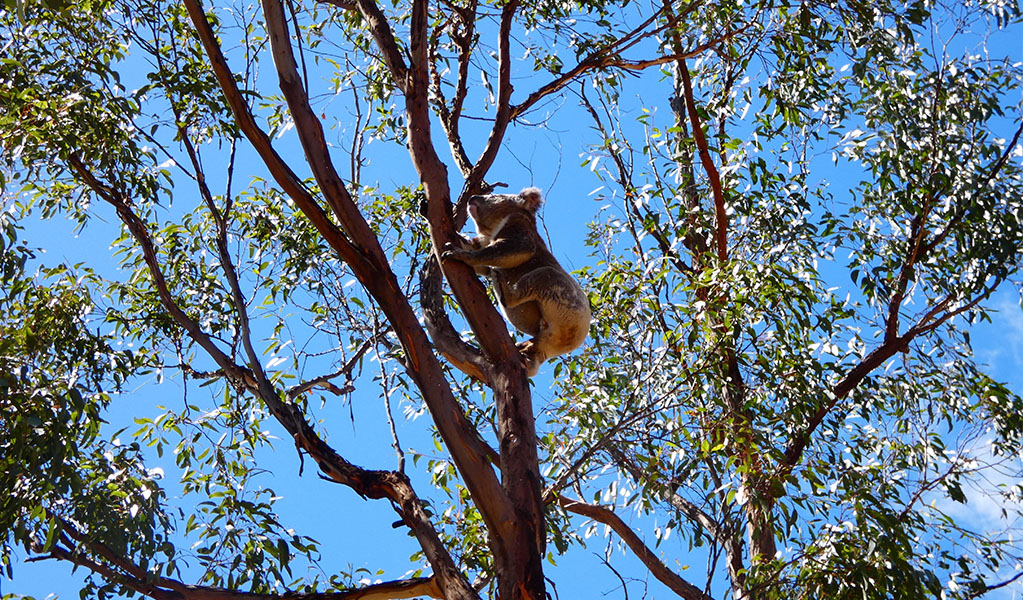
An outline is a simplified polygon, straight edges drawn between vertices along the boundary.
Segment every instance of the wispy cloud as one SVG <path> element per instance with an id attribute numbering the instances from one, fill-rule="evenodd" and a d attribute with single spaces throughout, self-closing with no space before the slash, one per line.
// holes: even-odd
<path id="1" fill-rule="evenodd" d="M 972 341 L 977 361 L 989 367 L 989 373 L 998 380 L 1008 383 L 1011 389 L 1018 394 L 1023 394 L 1023 309 L 1020 305 L 1019 295 L 1014 289 L 1005 288 L 994 296 L 992 306 L 997 312 L 992 313 L 992 322 L 974 327 Z"/>

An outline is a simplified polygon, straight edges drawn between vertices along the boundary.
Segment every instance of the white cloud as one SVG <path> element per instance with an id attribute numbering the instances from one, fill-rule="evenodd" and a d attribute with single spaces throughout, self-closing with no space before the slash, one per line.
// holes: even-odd
<path id="1" fill-rule="evenodd" d="M 992 313 L 992 322 L 977 326 L 971 331 L 973 348 L 978 362 L 988 365 L 990 374 L 998 380 L 1008 383 L 1011 390 L 1018 394 L 1023 394 L 1023 310 L 1020 306 L 1019 297 L 1016 291 L 1010 288 L 1004 288 L 994 296 L 992 306 L 997 312 Z"/>

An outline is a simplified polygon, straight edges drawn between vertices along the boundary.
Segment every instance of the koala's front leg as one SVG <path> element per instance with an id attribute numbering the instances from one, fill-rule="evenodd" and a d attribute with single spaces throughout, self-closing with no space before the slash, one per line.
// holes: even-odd
<path id="1" fill-rule="evenodd" d="M 472 241 L 474 246 L 471 250 L 463 248 L 457 248 L 452 244 L 447 244 L 441 258 L 454 258 L 475 267 L 486 266 L 498 269 L 510 269 L 520 266 L 536 254 L 536 249 L 531 239 L 523 238 L 504 238 L 486 241 L 477 238 Z"/>
<path id="2" fill-rule="evenodd" d="M 441 260 L 457 260 L 473 267 L 475 271 L 478 275 L 487 276 L 491 275 L 491 268 L 474 260 L 475 255 L 483 245 L 483 242 L 477 238 L 466 238 L 460 235 L 457 238 L 458 242 L 449 242 L 445 244 L 440 256 Z"/>

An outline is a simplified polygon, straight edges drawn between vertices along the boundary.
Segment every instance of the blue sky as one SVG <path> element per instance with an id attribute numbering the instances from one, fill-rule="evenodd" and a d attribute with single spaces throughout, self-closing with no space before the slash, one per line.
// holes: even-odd
<path id="1" fill-rule="evenodd" d="M 507 148 L 492 171 L 514 191 L 533 184 L 544 189 L 547 201 L 541 215 L 555 253 L 567 268 L 577 268 L 594 263 L 583 243 L 587 220 L 594 218 L 603 202 L 598 183 L 582 163 L 581 131 L 590 126 L 585 120 L 559 120 L 515 128 L 509 134 Z M 268 463 L 274 473 L 264 481 L 284 497 L 279 504 L 285 522 L 321 540 L 327 553 L 342 547 L 340 552 L 323 557 L 326 571 L 351 563 L 374 571 L 381 566 L 400 563 L 417 548 L 402 530 L 386 526 L 395 516 L 385 503 L 359 501 L 349 490 L 318 481 L 308 460 L 303 477 L 298 478 L 298 460 L 289 443 L 282 441 Z M 993 323 L 977 325 L 972 339 L 978 361 L 990 365 L 990 374 L 1007 383 L 1016 394 L 1023 394 L 1023 316 L 1017 292 L 1006 284 L 991 302 L 997 310 Z M 39 260 L 45 264 L 86 261 L 105 267 L 113 277 L 109 248 L 111 215 L 97 207 L 105 222 L 93 223 L 77 236 L 69 223 L 27 221 L 26 239 L 30 245 L 43 245 L 47 251 Z M 337 406 L 322 413 L 332 420 L 337 433 L 331 438 L 343 455 L 370 467 L 390 468 L 395 460 L 379 430 L 364 427 L 383 410 L 372 385 L 365 384 L 356 397 L 355 409 L 369 418 L 358 418 L 358 428 L 346 421 L 347 407 Z M 547 570 L 564 598 L 582 597 L 579 585 L 584 583 L 588 598 L 615 591 L 618 581 L 597 558 L 604 550 L 604 540 L 594 539 L 585 552 L 576 551 L 560 565 Z M 68 565 L 48 561 L 40 563 L 16 564 L 14 581 L 0 578 L 3 593 L 19 593 L 44 598 L 52 594 L 75 599 L 81 574 L 72 574 Z M 113 416 L 125 419 L 146 411 L 158 412 L 156 405 L 174 400 L 181 388 L 172 381 L 157 389 L 149 380 L 134 398 L 122 398 Z M 413 180 L 407 160 L 398 165 L 383 157 L 369 166 L 383 189 L 406 184 Z M 955 508 L 957 517 L 984 526 L 999 508 L 987 497 L 974 496 L 966 506 Z M 645 76 L 640 87 L 649 99 L 666 97 L 670 90 L 662 79 Z M 548 368 L 538 382 L 534 400 L 537 410 L 552 399 Z M 340 506 L 357 513 L 357 518 L 343 518 L 343 528 L 323 520 Z M 622 558 L 624 575 L 647 578 L 628 552 Z M 1023 583 L 986 597 L 1007 600 L 1023 597 Z M 705 557 L 694 553 L 691 572 L 703 573 Z M 667 542 L 668 556 L 686 556 L 685 552 Z M 658 583 L 650 581 L 652 597 L 660 597 Z M 623 107 L 627 118 L 638 116 L 638 109 Z M 293 144 L 293 131 L 279 141 L 281 145 Z M 404 573 L 389 569 L 384 578 L 398 578 Z M 574 103 L 572 96 L 565 96 L 565 105 Z"/>

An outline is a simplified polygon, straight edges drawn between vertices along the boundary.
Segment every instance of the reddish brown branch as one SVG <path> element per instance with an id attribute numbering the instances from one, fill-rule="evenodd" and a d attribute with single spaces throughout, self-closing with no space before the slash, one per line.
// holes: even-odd
<path id="1" fill-rule="evenodd" d="M 670 24 L 647 29 L 666 10 L 662 8 L 628 33 L 620 37 L 607 46 L 593 52 L 573 67 L 533 92 L 521 103 L 512 108 L 511 118 L 515 119 L 531 108 L 542 99 L 560 90 L 588 71 L 615 68 L 630 70 L 638 70 L 695 57 L 738 33 L 738 31 L 728 33 L 687 50 L 683 50 L 680 45 L 675 47 L 672 54 L 656 57 L 651 59 L 635 60 L 624 59 L 619 54 L 626 49 L 649 37 L 666 29 Z M 687 14 L 701 6 L 701 0 L 697 0 L 684 7 L 682 15 Z"/>
<path id="2" fill-rule="evenodd" d="M 324 198 L 341 224 L 343 229 L 362 254 L 367 255 L 370 265 L 375 271 L 374 276 L 386 279 L 390 270 L 376 237 L 353 200 L 347 188 L 332 162 L 321 122 L 310 104 L 291 45 L 291 37 L 283 5 L 279 0 L 264 0 L 262 4 L 274 62 L 280 86 L 295 124 L 296 130 L 308 164 Z M 367 275 L 356 265 L 352 265 L 357 275 Z"/>
<path id="3" fill-rule="evenodd" d="M 899 328 L 899 315 L 904 297 L 917 262 L 926 254 L 921 252 L 925 234 L 927 219 L 933 204 L 933 198 L 928 198 L 923 207 L 920 214 L 913 219 L 910 230 L 910 238 L 907 242 L 906 256 L 896 280 L 889 303 L 885 329 L 885 341 L 892 340 L 898 336 Z"/>
<path id="4" fill-rule="evenodd" d="M 569 511 L 607 525 L 618 535 L 642 562 L 656 579 L 686 600 L 713 600 L 710 596 L 697 587 L 682 578 L 664 564 L 653 550 L 613 511 L 604 507 L 561 496 L 558 499 L 559 505 Z"/>
<path id="5" fill-rule="evenodd" d="M 56 545 L 43 557 L 64 560 L 88 569 L 109 581 L 125 587 L 156 600 L 395 600 L 426 597 L 444 599 L 435 577 L 424 577 L 378 583 L 338 592 L 306 593 L 260 594 L 213 587 L 190 585 L 171 578 L 156 576 L 122 558 L 110 564 L 94 559 L 81 550 L 73 551 Z M 76 538 L 83 549 L 94 551 L 101 545 L 90 541 L 79 534 Z"/>
<path id="6" fill-rule="evenodd" d="M 420 502 L 403 474 L 363 469 L 347 461 L 319 437 L 296 406 L 282 402 L 267 382 L 261 385 L 257 384 L 257 394 L 264 401 L 275 417 L 293 437 L 296 445 L 315 459 L 323 475 L 333 481 L 346 485 L 364 497 L 378 499 L 386 498 L 393 502 L 404 520 L 416 534 L 424 536 L 420 541 L 437 571 L 443 567 L 446 554 L 433 554 L 426 548 L 443 550 L 443 546 L 421 506 Z M 200 345 L 230 378 L 245 389 L 252 389 L 251 373 L 234 363 L 175 301 L 163 274 L 152 239 L 146 226 L 114 188 L 100 182 L 73 154 L 69 161 L 84 182 L 102 199 L 112 205 L 142 251 L 145 263 L 165 309 L 196 343 Z"/>
<path id="7" fill-rule="evenodd" d="M 954 301 L 954 296 L 950 294 L 930 309 L 903 336 L 898 334 L 898 315 L 914 265 L 927 255 L 952 232 L 969 209 L 965 208 L 952 215 L 945 227 L 930 239 L 925 241 L 926 221 L 931 205 L 930 200 L 912 224 L 908 242 L 906 258 L 897 277 L 892 296 L 888 306 L 883 344 L 872 351 L 834 386 L 828 400 L 818 408 L 808 421 L 803 431 L 794 436 L 787 445 L 780 468 L 781 475 L 786 474 L 800 461 L 813 433 L 839 402 L 855 389 L 866 376 L 898 352 L 907 350 L 910 342 L 917 336 L 935 329 L 948 320 L 973 308 L 990 295 L 997 286 L 997 281 L 970 301 L 957 309 L 940 314 Z M 983 184 L 979 189 L 986 187 L 1004 165 L 1012 149 L 1023 133 L 1023 125 L 1020 125 L 1007 149 L 989 168 Z M 962 206 L 967 207 L 971 204 L 963 201 Z"/>
<path id="8" fill-rule="evenodd" d="M 228 69 L 215 37 L 197 0 L 186 0 L 186 5 L 201 40 L 209 53 L 215 73 L 242 130 L 263 158 L 271 172 L 337 252 L 351 264 L 356 274 L 382 304 L 405 347 L 411 370 L 434 413 L 446 416 L 436 422 L 443 435 L 447 435 L 456 463 L 470 471 L 470 475 L 483 474 L 476 480 L 486 482 L 488 471 L 492 487 L 500 489 L 493 472 L 485 466 L 483 459 L 473 457 L 473 445 L 481 458 L 478 437 L 458 407 L 448 388 L 428 387 L 417 367 L 424 365 L 433 376 L 442 380 L 440 366 L 429 350 L 425 335 L 391 274 L 390 281 L 380 273 L 388 273 L 385 260 L 375 262 L 353 246 L 333 225 L 294 175 L 273 150 L 265 133 L 257 126 Z M 402 474 L 362 469 L 346 461 L 317 436 L 300 411 L 293 405 L 282 402 L 266 379 L 258 377 L 258 394 L 277 419 L 294 437 L 296 445 L 311 455 L 327 478 L 350 487 L 367 498 L 389 498 L 419 541 L 448 597 L 475 599 L 476 595 L 456 567 L 424 511 L 418 498 Z M 72 166 L 94 191 L 113 206 L 140 246 L 162 302 L 170 314 L 234 381 L 244 382 L 245 375 L 175 302 L 163 278 L 146 225 L 133 212 L 128 201 L 113 188 L 100 183 L 83 165 L 72 158 Z M 339 217 L 359 233 L 359 224 L 349 212 Z M 331 205 L 343 214 L 346 204 L 343 195 Z M 283 25 L 283 11 L 279 12 L 271 21 Z M 314 164 L 314 172 L 323 175 L 324 163 Z M 375 258 L 384 255 L 377 244 Z"/>
<path id="9" fill-rule="evenodd" d="M 475 12 L 478 4 L 477 0 L 473 0 L 465 7 L 450 6 L 451 10 L 456 14 L 463 31 L 459 32 L 454 30 L 450 34 L 458 50 L 458 66 L 455 84 L 455 91 L 449 108 L 443 93 L 441 76 L 436 66 L 437 59 L 436 48 L 439 32 L 435 32 L 432 47 L 433 54 L 429 59 L 431 72 L 434 102 L 440 116 L 440 120 L 450 147 L 453 157 L 463 176 L 468 176 L 472 168 L 472 164 L 462 142 L 459 128 L 461 115 L 467 92 L 468 71 L 472 52 L 472 42 L 475 31 Z"/>
<path id="10" fill-rule="evenodd" d="M 493 369 L 490 379 L 495 395 L 502 476 L 501 489 L 488 494 L 473 494 L 473 499 L 487 524 L 494 558 L 499 596 L 506 599 L 542 599 L 546 594 L 542 558 L 546 530 L 540 495 L 540 478 L 530 389 L 518 352 L 509 335 L 503 320 L 484 292 L 472 268 L 456 260 L 443 266 L 451 288 Z M 409 129 L 409 150 L 427 195 L 427 217 L 430 223 L 434 251 L 438 254 L 445 244 L 458 241 L 452 222 L 450 191 L 447 180 L 447 169 L 437 155 L 430 133 L 429 84 L 428 2 L 417 0 L 413 3 L 410 36 L 411 63 L 410 84 L 405 95 Z M 517 1 L 513 0 L 503 8 L 501 36 L 508 37 Z M 491 140 L 503 136 L 502 116 L 495 125 Z M 501 39 L 502 52 L 507 54 L 507 39 Z M 502 91 L 506 103 L 511 87 Z"/>
<path id="11" fill-rule="evenodd" d="M 79 566 L 84 567 L 97 574 L 107 581 L 117 584 L 132 590 L 137 593 L 147 596 L 156 600 L 185 600 L 185 596 L 177 592 L 165 589 L 153 582 L 148 581 L 144 578 L 139 578 L 127 575 L 101 562 L 94 560 L 79 552 L 72 552 L 55 544 L 44 557 L 66 561 Z"/>
<path id="12" fill-rule="evenodd" d="M 727 260 L 727 218 L 724 195 L 719 172 L 710 154 L 708 144 L 696 103 L 690 74 L 684 57 L 680 57 L 675 60 L 677 74 L 682 84 L 684 102 L 700 160 L 708 179 L 714 200 L 716 229 L 715 235 L 718 259 L 723 262 Z M 671 32 L 670 36 L 673 49 L 676 55 L 681 55 L 682 51 L 681 39 L 678 33 L 678 17 L 673 11 L 669 2 L 665 0 L 663 7 Z M 738 34 L 741 30 L 730 32 L 715 40 L 714 44 Z"/>
<path id="13" fill-rule="evenodd" d="M 727 216 L 725 208 L 725 201 L 719 172 L 710 154 L 707 140 L 695 101 L 691 79 L 685 60 L 679 60 L 677 64 L 679 69 L 689 118 L 701 163 L 708 177 L 708 181 L 714 198 L 716 230 L 715 236 L 718 259 L 723 262 L 728 259 L 727 240 Z"/>
<path id="14" fill-rule="evenodd" d="M 367 22 L 372 35 L 377 45 L 381 50 L 384 62 L 391 74 L 398 88 L 406 93 L 409 83 L 409 71 L 403 59 L 403 53 L 399 47 L 393 32 L 386 17 L 374 0 L 353 0 Z"/>
<path id="15" fill-rule="evenodd" d="M 354 11 L 358 10 L 357 2 L 354 0 L 318 0 L 318 1 L 335 6 L 344 10 L 350 11 Z"/>
<path id="16" fill-rule="evenodd" d="M 918 336 L 932 331 L 954 317 L 973 309 L 997 288 L 997 281 L 966 304 L 940 315 L 954 300 L 953 296 L 948 296 L 931 308 L 905 334 L 886 340 L 872 351 L 840 380 L 836 383 L 829 394 L 829 399 L 815 411 L 802 431 L 795 435 L 788 443 L 780 467 L 780 477 L 786 475 L 800 460 L 814 432 L 837 404 L 856 388 L 864 378 L 898 352 L 908 350 L 909 343 Z"/>
<path id="17" fill-rule="evenodd" d="M 445 416 L 436 420 L 441 434 L 449 443 L 456 464 L 470 473 L 462 475 L 477 485 L 499 487 L 494 475 L 486 476 L 482 449 L 478 435 L 469 423 L 447 387 L 429 384 L 425 381 L 443 380 L 438 362 L 430 351 L 426 336 L 388 266 L 385 257 L 373 235 L 360 239 L 360 244 L 371 251 L 356 249 L 328 218 L 291 170 L 273 149 L 268 138 L 255 122 L 242 95 L 239 91 L 213 32 L 197 0 L 186 0 L 186 6 L 209 57 L 222 89 L 243 132 L 259 153 L 278 182 L 336 251 L 352 268 L 354 273 L 379 302 L 406 352 L 406 363 L 434 414 Z M 278 32 L 277 40 L 287 44 L 287 32 L 282 20 L 283 12 L 278 5 L 274 22 Z M 324 157 L 313 157 L 322 176 L 326 167 Z M 358 216 L 342 211 L 347 222 L 355 222 Z M 362 233 L 368 229 L 356 223 L 351 230 Z M 303 118 L 302 127 L 318 127 L 318 123 L 309 123 Z M 316 135 L 307 133 L 303 139 L 315 141 Z M 352 208 L 348 203 L 334 203 L 343 209 Z M 293 82 L 294 78 L 287 76 L 286 81 Z"/>
<path id="18" fill-rule="evenodd" d="M 664 27 L 658 27 L 651 31 L 643 32 L 649 25 L 654 24 L 662 11 L 657 11 L 628 33 L 622 36 L 605 46 L 592 52 L 573 67 L 533 92 L 521 103 L 512 109 L 511 118 L 516 118 L 545 97 L 560 90 L 583 74 L 589 71 L 612 66 L 614 62 L 624 62 L 617 55 L 620 51 L 653 34 Z"/>
<path id="19" fill-rule="evenodd" d="M 498 49 L 498 95 L 495 120 L 483 151 L 466 178 L 464 194 L 468 196 L 478 193 L 484 177 L 492 166 L 503 141 L 508 125 L 513 116 L 511 105 L 511 97 L 513 89 L 510 79 L 511 68 L 510 39 L 512 22 L 519 5 L 519 0 L 509 0 L 502 8 L 499 30 Z"/>

